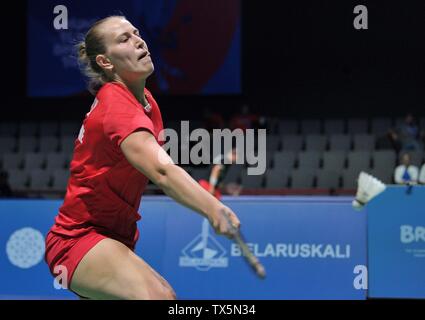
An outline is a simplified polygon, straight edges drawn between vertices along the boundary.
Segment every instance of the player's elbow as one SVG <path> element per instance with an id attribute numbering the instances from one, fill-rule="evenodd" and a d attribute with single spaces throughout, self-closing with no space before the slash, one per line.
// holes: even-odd
<path id="1" fill-rule="evenodd" d="M 167 174 L 166 170 L 164 170 L 158 169 L 157 171 L 151 179 L 153 183 L 161 189 L 165 191 L 168 188 L 169 184 L 169 178 L 167 175 Z"/>
<path id="2" fill-rule="evenodd" d="M 170 188 L 170 183 L 172 172 L 175 166 L 174 164 L 168 164 L 170 165 L 158 166 L 155 171 L 155 172 L 151 178 L 152 182 L 165 192 Z"/>

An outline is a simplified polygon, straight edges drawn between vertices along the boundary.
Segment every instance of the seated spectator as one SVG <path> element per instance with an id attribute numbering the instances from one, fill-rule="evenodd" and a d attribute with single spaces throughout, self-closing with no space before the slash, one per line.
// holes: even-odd
<path id="1" fill-rule="evenodd" d="M 258 115 L 251 113 L 248 106 L 246 104 L 242 106 L 240 113 L 233 116 L 230 121 L 230 129 L 233 130 L 239 128 L 243 130 L 257 128 L 259 127 L 259 119 Z M 262 123 L 266 120 L 262 119 Z"/>
<path id="2" fill-rule="evenodd" d="M 377 149 L 381 150 L 384 149 L 391 149 L 395 151 L 398 154 L 401 149 L 401 142 L 398 135 L 396 131 L 392 129 L 389 129 L 386 134 L 378 137 L 377 140 Z"/>
<path id="3" fill-rule="evenodd" d="M 12 191 L 8 181 L 8 176 L 7 172 L 3 171 L 0 171 L 0 198 L 4 198 L 11 197 L 12 195 Z"/>
<path id="4" fill-rule="evenodd" d="M 236 164 L 237 158 L 237 148 L 233 148 L 224 155 L 219 155 L 214 159 L 211 167 L 209 181 L 203 179 L 199 180 L 200 185 L 206 190 L 218 199 L 220 200 L 222 196 L 222 191 L 226 191 L 226 192 L 236 196 L 240 194 L 242 187 L 236 184 L 226 185 L 223 184 L 223 180 L 228 172 L 228 170 L 232 164 Z M 227 161 L 224 159 L 227 158 Z"/>
<path id="5" fill-rule="evenodd" d="M 223 129 L 225 124 L 224 120 L 221 114 L 217 112 L 213 112 L 208 108 L 204 108 L 203 116 L 204 124 L 204 128 L 210 132 L 215 129 Z"/>
<path id="6" fill-rule="evenodd" d="M 425 184 L 425 163 L 424 163 L 421 168 L 419 176 L 419 183 L 424 184 Z"/>
<path id="7" fill-rule="evenodd" d="M 419 140 L 421 145 L 424 146 L 425 146 L 425 128 L 422 128 L 421 132 L 420 133 L 420 138 Z"/>
<path id="8" fill-rule="evenodd" d="M 255 124 L 254 122 L 254 128 L 257 129 L 268 129 L 270 126 L 271 122 L 272 122 L 270 118 L 265 116 L 260 116 L 256 122 Z"/>
<path id="9" fill-rule="evenodd" d="M 237 196 L 239 196 L 243 188 L 242 187 L 240 184 L 233 182 L 229 182 L 231 183 L 226 184 L 224 188 L 225 192 L 226 193 L 230 195 Z"/>
<path id="10" fill-rule="evenodd" d="M 406 116 L 404 121 L 397 129 L 400 141 L 401 141 L 402 150 L 417 150 L 421 149 L 421 144 L 419 140 L 420 138 L 419 128 L 416 122 L 416 120 L 410 112 Z"/>
<path id="11" fill-rule="evenodd" d="M 394 177 L 394 179 L 396 184 L 413 184 L 417 183 L 418 179 L 418 168 L 415 166 L 410 164 L 410 155 L 407 153 L 403 153 L 402 156 L 401 164 L 395 168 Z"/>

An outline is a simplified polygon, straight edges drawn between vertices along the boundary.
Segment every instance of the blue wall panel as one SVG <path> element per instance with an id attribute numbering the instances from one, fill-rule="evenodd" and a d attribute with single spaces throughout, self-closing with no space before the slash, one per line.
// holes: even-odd
<path id="1" fill-rule="evenodd" d="M 403 186 L 394 186 L 389 188 L 368 205 L 368 254 L 369 276 L 369 296 L 376 298 L 425 298 L 425 187 L 416 186 L 409 189 Z"/>
<path id="2" fill-rule="evenodd" d="M 355 288 L 353 284 L 355 278 L 354 267 L 366 264 L 366 213 L 352 211 L 350 198 L 304 197 L 225 197 L 223 201 L 239 215 L 247 241 L 252 249 L 265 265 L 268 274 L 265 280 L 258 280 L 241 257 L 236 245 L 226 238 L 217 236 L 202 217 L 164 197 L 144 197 L 141 207 L 142 219 L 139 223 L 141 235 L 135 251 L 164 276 L 171 283 L 180 299 L 364 299 L 367 295 L 365 290 Z M 32 297 L 69 298 L 74 296 L 64 290 L 54 290 L 53 280 L 44 261 L 36 263 L 39 256 L 36 232 L 20 229 L 30 227 L 45 236 L 62 201 L 28 201 L 0 201 L 0 296 L 21 298 Z M 8 257 L 6 248 L 10 242 L 14 243 Z M 16 230 L 20 230 L 19 236 L 10 237 Z"/>

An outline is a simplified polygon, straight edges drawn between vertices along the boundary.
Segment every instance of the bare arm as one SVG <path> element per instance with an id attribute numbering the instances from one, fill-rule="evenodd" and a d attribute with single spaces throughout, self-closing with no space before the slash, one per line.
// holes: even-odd
<path id="1" fill-rule="evenodd" d="M 222 166 L 220 165 L 214 165 L 211 171 L 209 180 L 210 186 L 210 190 L 208 191 L 212 194 L 214 194 L 217 185 L 217 181 L 221 170 L 222 170 Z"/>
<path id="2" fill-rule="evenodd" d="M 223 213 L 228 215 L 235 226 L 239 227 L 240 223 L 237 217 L 230 208 L 224 205 L 199 185 L 185 170 L 174 164 L 169 156 L 159 145 L 151 133 L 146 131 L 138 131 L 129 135 L 121 144 L 121 148 L 126 158 L 131 164 L 165 192 L 169 196 L 181 204 L 195 211 L 208 218 L 217 233 L 223 234 L 227 236 L 232 236 L 231 232 L 226 219 L 223 215 Z"/>

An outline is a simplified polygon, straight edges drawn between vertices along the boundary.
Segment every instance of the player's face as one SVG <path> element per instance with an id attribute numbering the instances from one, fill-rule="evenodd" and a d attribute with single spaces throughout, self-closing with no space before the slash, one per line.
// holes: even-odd
<path id="1" fill-rule="evenodd" d="M 145 79 L 153 72 L 154 68 L 147 45 L 141 37 L 138 30 L 128 21 L 123 18 L 112 18 L 108 20 L 101 26 L 104 37 L 105 44 L 107 49 L 106 54 L 113 66 L 113 70 L 120 78 L 132 81 L 134 80 Z"/>

